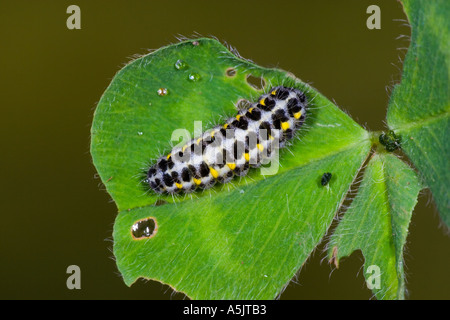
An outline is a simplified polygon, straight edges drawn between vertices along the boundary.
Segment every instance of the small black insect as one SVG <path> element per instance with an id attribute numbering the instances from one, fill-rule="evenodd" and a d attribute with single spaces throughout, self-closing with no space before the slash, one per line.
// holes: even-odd
<path id="1" fill-rule="evenodd" d="M 328 184 L 332 177 L 332 174 L 328 172 L 327 172 L 323 174 L 321 178 L 321 185 L 324 186 Z"/>
<path id="2" fill-rule="evenodd" d="M 388 152 L 392 152 L 401 147 L 401 145 L 402 139 L 400 135 L 397 135 L 391 130 L 386 133 L 383 132 L 379 137 L 379 142 L 385 147 Z"/>

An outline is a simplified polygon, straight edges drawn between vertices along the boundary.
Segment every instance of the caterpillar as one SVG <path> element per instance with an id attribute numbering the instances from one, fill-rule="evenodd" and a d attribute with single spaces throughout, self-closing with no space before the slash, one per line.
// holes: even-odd
<path id="1" fill-rule="evenodd" d="M 245 176 L 251 167 L 256 168 L 264 162 L 272 159 L 275 150 L 285 147 L 288 141 L 292 139 L 305 120 L 307 108 L 307 100 L 305 94 L 298 89 L 282 86 L 277 86 L 260 96 L 257 101 L 250 104 L 245 108 L 240 109 L 237 115 L 226 120 L 225 124 L 216 126 L 190 141 L 181 147 L 174 147 L 169 154 L 161 157 L 148 169 L 146 182 L 154 192 L 161 194 L 190 193 L 197 189 L 208 189 L 217 183 L 226 183 L 232 180 L 234 176 Z"/>

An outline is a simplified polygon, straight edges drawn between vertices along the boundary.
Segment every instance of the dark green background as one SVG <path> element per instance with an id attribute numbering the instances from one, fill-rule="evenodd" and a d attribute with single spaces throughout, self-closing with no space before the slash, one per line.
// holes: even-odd
<path id="1" fill-rule="evenodd" d="M 126 287 L 117 270 L 112 253 L 111 233 L 117 211 L 96 175 L 89 153 L 90 129 L 95 106 L 117 70 L 134 55 L 175 42 L 177 35 L 191 36 L 195 31 L 205 36 L 212 35 L 237 48 L 242 56 L 266 67 L 276 66 L 289 71 L 312 85 L 350 114 L 359 123 L 372 130 L 382 130 L 390 89 L 400 79 L 401 61 L 409 44 L 408 37 L 397 39 L 401 35 L 410 35 L 401 6 L 397 1 L 360 1 L 165 1 L 11 1 L 0 2 L 0 29 L 1 155 L 0 159 L 2 214 L 0 229 L 0 298 L 113 299 L 123 298 L 167 299 L 184 298 L 183 294 L 173 292 L 169 287 L 153 281 L 139 281 L 130 288 Z M 409 299 L 450 298 L 450 239 L 440 222 L 429 192 L 424 192 L 414 213 L 405 256 Z M 363 258 L 359 252 L 342 261 L 339 270 L 333 271 L 326 261 L 322 244 L 297 277 L 281 295 L 281 299 L 348 299 L 370 299 L 371 293 L 365 286 L 362 271 Z M 371 3 L 381 6 L 382 30 L 367 30 L 366 25 L 366 9 Z M 73 263 L 81 267 L 82 290 L 66 289 L 66 268 Z M 66 9 L 72 3 L 81 7 L 82 30 L 66 29 Z"/>

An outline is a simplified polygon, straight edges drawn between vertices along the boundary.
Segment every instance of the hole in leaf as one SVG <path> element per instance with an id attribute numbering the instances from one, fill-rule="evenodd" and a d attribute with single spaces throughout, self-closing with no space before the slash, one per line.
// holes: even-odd
<path id="1" fill-rule="evenodd" d="M 248 76 L 247 74 L 246 80 L 249 85 L 256 90 L 261 91 L 265 88 L 266 84 L 265 79 L 262 77 L 256 77 L 250 74 Z"/>
<path id="2" fill-rule="evenodd" d="M 154 218 L 145 218 L 147 219 L 140 220 L 133 224 L 131 231 L 133 238 L 136 239 L 150 238 L 151 237 L 155 234 L 157 230 L 157 226 L 156 221 Z"/>
<path id="3" fill-rule="evenodd" d="M 158 199 L 154 204 L 154 206 L 160 206 L 168 203 L 168 202 L 162 199 Z"/>
<path id="4" fill-rule="evenodd" d="M 248 109 L 251 104 L 252 103 L 248 100 L 244 99 L 239 99 L 236 104 L 236 108 L 239 110 Z"/>
<path id="5" fill-rule="evenodd" d="M 235 76 L 237 72 L 236 69 L 232 68 L 228 68 L 226 71 L 226 76 L 229 77 L 233 77 Z"/>

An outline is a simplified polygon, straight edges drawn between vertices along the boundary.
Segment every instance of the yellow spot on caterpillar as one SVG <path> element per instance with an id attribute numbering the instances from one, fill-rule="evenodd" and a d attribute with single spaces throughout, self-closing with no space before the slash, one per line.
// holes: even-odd
<path id="1" fill-rule="evenodd" d="M 294 117 L 295 119 L 299 119 L 300 118 L 302 114 L 301 115 L 301 111 L 296 113 L 295 112 Z"/>
<path id="2" fill-rule="evenodd" d="M 288 122 L 282 122 L 281 125 L 282 129 L 285 130 L 289 129 L 290 126 Z"/>
<path id="3" fill-rule="evenodd" d="M 175 184 L 178 189 L 182 189 L 183 185 L 182 187 L 182 184 L 176 183 Z"/>
<path id="4" fill-rule="evenodd" d="M 218 173 L 214 168 L 210 167 L 209 167 L 211 174 L 213 177 L 213 178 L 217 179 L 219 175 Z"/>
<path id="5" fill-rule="evenodd" d="M 225 130 L 228 126 L 228 124 L 225 124 L 223 127 Z"/>
<path id="6" fill-rule="evenodd" d="M 184 147 L 183 145 L 182 152 L 184 152 L 186 150 L 187 146 L 186 144 Z"/>
<path id="7" fill-rule="evenodd" d="M 272 96 L 275 96 L 276 94 L 276 90 L 273 90 L 271 93 Z"/>
<path id="8" fill-rule="evenodd" d="M 234 163 L 227 163 L 227 166 L 232 170 L 234 170 L 236 168 L 236 164 Z"/>
<path id="9" fill-rule="evenodd" d="M 248 110 L 251 114 L 252 112 L 254 108 L 255 107 L 252 107 Z"/>
<path id="10" fill-rule="evenodd" d="M 214 137 L 215 133 L 216 132 L 212 131 L 211 132 L 210 136 L 213 137 Z"/>
<path id="11" fill-rule="evenodd" d="M 240 120 L 241 115 L 238 114 L 236 117 L 237 120 Z"/>
<path id="12" fill-rule="evenodd" d="M 265 106 L 265 98 L 261 99 L 259 103 L 263 106 Z"/>
<path id="13" fill-rule="evenodd" d="M 196 185 L 200 185 L 201 184 L 201 180 L 199 179 L 193 178 L 193 180 Z"/>
<path id="14" fill-rule="evenodd" d="M 250 158 L 249 153 L 245 153 L 244 156 L 246 161 L 248 162 Z"/>
<path id="15" fill-rule="evenodd" d="M 260 149 L 258 150 L 262 152 L 264 149 L 264 148 L 261 144 L 257 144 L 257 148 Z"/>
<path id="16" fill-rule="evenodd" d="M 167 161 L 171 156 L 171 153 L 169 153 L 167 157 Z"/>
<path id="17" fill-rule="evenodd" d="M 199 145 L 201 141 L 201 138 L 197 139 L 197 145 Z"/>

